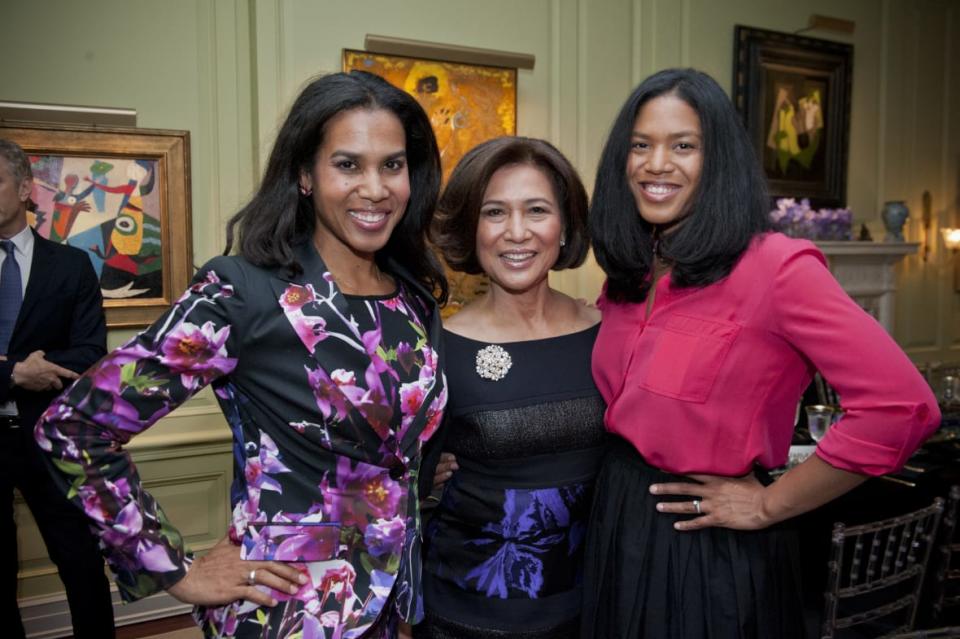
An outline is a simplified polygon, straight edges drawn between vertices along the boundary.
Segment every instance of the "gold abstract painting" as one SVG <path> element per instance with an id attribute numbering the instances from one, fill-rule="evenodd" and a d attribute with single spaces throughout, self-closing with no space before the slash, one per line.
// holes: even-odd
<path id="1" fill-rule="evenodd" d="M 343 71 L 361 70 L 376 74 L 413 96 L 425 110 L 431 122 L 441 155 L 444 183 L 463 155 L 477 144 L 499 136 L 516 134 L 517 70 L 511 69 L 378 54 L 345 49 L 343 53 Z M 454 313 L 466 303 L 486 290 L 487 284 L 485 277 L 453 272 L 447 269 L 447 275 L 450 285 L 450 300 L 443 313 L 445 317 Z"/>

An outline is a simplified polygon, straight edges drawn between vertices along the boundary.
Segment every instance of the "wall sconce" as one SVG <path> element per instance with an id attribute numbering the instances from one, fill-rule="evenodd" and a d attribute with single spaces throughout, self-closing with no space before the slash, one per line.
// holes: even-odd
<path id="1" fill-rule="evenodd" d="M 952 251 L 952 256 L 954 268 L 954 280 L 953 284 L 955 292 L 960 292 L 960 228 L 941 228 L 945 246 L 948 250 Z"/>

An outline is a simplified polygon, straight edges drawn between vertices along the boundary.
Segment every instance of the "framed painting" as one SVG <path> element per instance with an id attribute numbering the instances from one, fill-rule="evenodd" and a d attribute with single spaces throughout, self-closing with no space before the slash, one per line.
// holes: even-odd
<path id="1" fill-rule="evenodd" d="M 853 46 L 848 44 L 752 28 L 738 25 L 735 30 L 734 100 L 768 179 L 771 195 L 775 197 L 808 198 L 814 207 L 838 208 L 845 206 L 851 101 Z"/>
<path id="2" fill-rule="evenodd" d="M 481 142 L 500 136 L 516 134 L 517 106 L 517 69 L 485 66 L 365 52 L 345 49 L 343 53 L 343 71 L 361 70 L 376 74 L 412 95 L 424 109 L 430 119 L 440 150 L 444 181 L 465 153 Z M 464 304 L 486 290 L 487 282 L 483 276 L 459 273 L 446 269 L 450 288 L 450 299 L 443 313 L 445 317 L 453 314 Z"/>
<path id="3" fill-rule="evenodd" d="M 34 180 L 30 223 L 42 237 L 82 249 L 89 255 L 100 281 L 107 323 L 110 327 L 146 326 L 170 306 L 186 287 L 192 272 L 189 143 L 188 131 L 35 124 L 0 124 L 0 137 L 16 141 L 30 157 Z"/>

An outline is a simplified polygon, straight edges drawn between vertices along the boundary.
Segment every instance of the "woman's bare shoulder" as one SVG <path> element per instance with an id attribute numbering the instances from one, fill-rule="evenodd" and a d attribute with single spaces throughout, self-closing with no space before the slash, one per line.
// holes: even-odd
<path id="1" fill-rule="evenodd" d="M 590 327 L 601 321 L 601 311 L 592 303 L 583 298 L 574 298 L 563 293 L 566 302 L 572 310 L 572 314 L 578 330 L 582 330 Z"/>
<path id="2" fill-rule="evenodd" d="M 453 315 L 444 319 L 443 326 L 446 330 L 459 335 L 473 339 L 477 339 L 482 338 L 482 334 L 485 323 L 481 314 L 476 304 L 471 304 L 466 306 Z"/>

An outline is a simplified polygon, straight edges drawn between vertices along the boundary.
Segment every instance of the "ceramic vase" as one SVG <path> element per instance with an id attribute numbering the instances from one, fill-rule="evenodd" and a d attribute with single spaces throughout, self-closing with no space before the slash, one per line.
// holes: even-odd
<path id="1" fill-rule="evenodd" d="M 904 242 L 903 229 L 906 221 L 909 216 L 909 210 L 903 201 L 889 201 L 884 204 L 881 215 L 886 231 L 884 241 L 889 242 Z"/>

